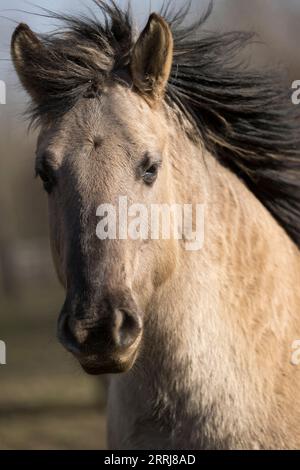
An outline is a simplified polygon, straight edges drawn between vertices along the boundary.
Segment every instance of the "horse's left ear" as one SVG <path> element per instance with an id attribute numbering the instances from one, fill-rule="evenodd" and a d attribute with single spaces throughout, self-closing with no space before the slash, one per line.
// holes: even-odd
<path id="1" fill-rule="evenodd" d="M 131 72 L 134 85 L 138 92 L 142 94 L 148 102 L 155 102 L 162 99 L 164 94 L 171 71 L 173 56 L 173 37 L 169 26 L 164 19 L 157 14 L 153 13 L 150 17 L 146 26 L 137 41 L 132 52 L 131 67 Z"/>
<path id="2" fill-rule="evenodd" d="M 22 84 L 25 89 L 36 102 L 39 101 L 42 90 L 41 81 L 38 76 L 39 63 L 41 62 L 41 59 L 45 53 L 42 44 L 38 38 L 26 24 L 21 23 L 14 32 L 11 43 L 11 54 L 16 71 Z"/>

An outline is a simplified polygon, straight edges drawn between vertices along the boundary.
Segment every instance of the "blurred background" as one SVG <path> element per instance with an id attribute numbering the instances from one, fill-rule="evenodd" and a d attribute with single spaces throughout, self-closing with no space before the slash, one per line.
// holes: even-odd
<path id="1" fill-rule="evenodd" d="M 36 5 L 25 0 L 0 0 L 0 80 L 5 81 L 7 89 L 7 105 L 0 104 L 0 337 L 7 344 L 7 365 L 0 365 L 0 449 L 105 449 L 105 393 L 101 380 L 86 376 L 75 362 L 59 345 L 56 339 L 56 320 L 65 296 L 54 275 L 48 243 L 47 201 L 39 181 L 34 179 L 34 157 L 36 137 L 36 132 L 27 133 L 27 124 L 22 115 L 27 98 L 19 85 L 9 57 L 10 36 L 18 22 L 27 22 L 35 32 L 49 31 L 56 26 L 53 21 L 32 14 L 39 11 L 37 5 L 57 11 L 72 12 L 86 11 L 87 7 L 95 8 L 91 0 L 35 0 Z M 249 61 L 260 67 L 267 65 L 282 66 L 287 70 L 287 87 L 296 79 L 300 79 L 300 0 L 215 0 L 215 9 L 205 29 L 228 31 L 234 29 L 256 30 L 264 44 L 249 48 Z M 158 10 L 163 1 L 132 0 L 137 24 L 142 27 L 150 10 Z M 207 6 L 207 0 L 197 0 L 192 2 L 190 14 L 191 20 Z M 185 1 L 174 0 L 174 6 L 181 6 Z M 116 0 L 118 4 L 123 5 L 128 1 Z"/>

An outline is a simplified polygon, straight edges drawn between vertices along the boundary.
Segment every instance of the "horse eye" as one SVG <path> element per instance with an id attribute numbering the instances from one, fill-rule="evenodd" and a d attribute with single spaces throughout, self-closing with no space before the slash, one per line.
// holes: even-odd
<path id="1" fill-rule="evenodd" d="M 42 180 L 44 189 L 49 194 L 51 193 L 55 184 L 55 180 L 51 170 L 44 168 L 36 168 L 36 177 L 38 177 Z"/>
<path id="2" fill-rule="evenodd" d="M 155 163 L 156 164 L 152 164 L 144 173 L 143 176 L 143 180 L 146 184 L 150 185 L 154 183 L 157 178 L 158 174 L 159 164 Z"/>

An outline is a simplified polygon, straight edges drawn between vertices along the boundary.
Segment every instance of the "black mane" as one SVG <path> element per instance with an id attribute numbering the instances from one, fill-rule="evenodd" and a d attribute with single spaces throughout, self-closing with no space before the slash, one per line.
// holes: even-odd
<path id="1" fill-rule="evenodd" d="M 299 131 L 300 115 L 297 107 L 292 104 L 289 90 L 279 72 L 254 72 L 237 63 L 237 59 L 252 38 L 251 34 L 242 32 L 220 33 L 207 33 L 201 29 L 211 11 L 211 6 L 203 17 L 190 26 L 184 26 L 188 11 L 187 7 L 172 16 L 170 1 L 161 12 L 170 25 L 174 36 L 174 61 L 166 97 L 167 103 L 182 112 L 189 118 L 208 149 L 221 162 L 242 178 L 255 195 L 269 210 L 294 241 L 300 247 L 300 135 Z M 100 0 L 94 0 L 104 17 L 103 22 L 92 14 L 88 17 L 65 16 L 47 12 L 51 17 L 63 21 L 65 28 L 52 34 L 40 36 L 47 51 L 39 63 L 32 63 L 32 80 L 38 80 L 47 98 L 38 105 L 32 105 L 30 111 L 33 121 L 40 120 L 43 116 L 54 117 L 65 112 L 73 106 L 78 99 L 101 87 L 101 83 L 108 79 L 119 79 L 119 71 L 128 69 L 132 47 L 136 38 L 129 10 L 124 12 L 112 1 L 107 3 Z"/>

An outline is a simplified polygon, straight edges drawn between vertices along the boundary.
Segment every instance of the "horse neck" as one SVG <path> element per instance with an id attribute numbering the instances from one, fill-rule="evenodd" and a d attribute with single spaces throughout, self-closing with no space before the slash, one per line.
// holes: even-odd
<path id="1" fill-rule="evenodd" d="M 165 429 L 165 436 L 176 433 L 184 439 L 193 428 L 195 443 L 202 442 L 203 447 L 246 447 L 256 442 L 262 447 L 270 445 L 265 437 L 272 426 L 270 417 L 281 405 L 274 403 L 275 395 L 271 385 L 277 381 L 276 376 L 284 365 L 283 361 L 289 362 L 290 345 L 300 332 L 299 318 L 294 312 L 299 311 L 300 299 L 291 286 L 300 279 L 298 250 L 270 214 L 237 177 L 221 165 L 200 146 L 182 137 L 174 137 L 171 149 L 174 193 L 179 200 L 205 203 L 205 239 L 203 249 L 197 252 L 189 252 L 180 247 L 177 267 L 172 277 L 157 290 L 148 312 L 144 332 L 143 348 L 133 370 L 115 381 L 119 402 L 127 394 L 129 398 L 121 411 L 128 409 L 140 423 L 152 421 L 154 408 L 160 410 L 159 429 Z M 143 434 L 142 427 L 134 432 Z M 278 430 L 278 446 L 281 438 Z"/>
<path id="2" fill-rule="evenodd" d="M 200 145 L 179 137 L 174 141 L 177 151 L 173 153 L 173 168 L 180 168 L 182 173 L 175 191 L 181 198 L 184 193 L 192 203 L 204 203 L 205 213 L 205 224 L 204 247 L 198 252 L 181 251 L 180 263 L 170 283 L 162 287 L 162 298 L 167 300 L 160 303 L 163 317 L 170 320 L 169 329 L 174 332 L 186 330 L 182 336 L 188 338 L 193 334 L 195 344 L 183 341 L 183 347 L 191 347 L 193 355 L 197 349 L 202 353 L 200 338 L 203 338 L 203 347 L 210 347 L 209 338 L 214 343 L 228 334 L 227 341 L 231 349 L 234 331 L 240 341 L 238 347 L 247 349 L 249 341 L 257 342 L 268 324 L 277 336 L 282 338 L 282 322 L 278 315 L 289 318 L 289 311 L 300 304 L 299 297 L 295 294 L 291 284 L 296 280 L 300 281 L 299 251 L 284 230 L 278 224 L 269 212 L 237 176 L 222 165 Z M 168 315 L 164 315 L 165 303 L 172 304 Z M 166 296 L 169 288 L 173 292 Z M 295 327 L 294 319 L 290 324 Z"/>
<path id="3" fill-rule="evenodd" d="M 153 301 L 145 331 L 145 342 L 139 370 L 144 370 L 151 379 L 150 384 L 158 383 L 165 394 L 163 399 L 175 403 L 177 397 L 186 397 L 195 413 L 203 414 L 203 409 L 216 409 L 216 420 L 222 419 L 225 426 L 243 427 L 247 420 L 257 426 L 266 411 L 269 398 L 261 402 L 256 398 L 263 394 L 263 372 L 271 377 L 283 356 L 280 348 L 289 337 L 286 324 L 290 323 L 290 331 L 299 329 L 299 321 L 290 315 L 300 304 L 300 299 L 292 293 L 291 282 L 295 279 L 300 279 L 298 250 L 270 214 L 237 177 L 221 165 L 209 154 L 203 155 L 203 149 L 192 142 L 183 142 L 179 140 L 173 143 L 177 150 L 174 155 L 173 168 L 181 168 L 181 176 L 178 180 L 178 195 L 189 194 L 188 199 L 205 203 L 205 241 L 202 251 L 190 252 L 182 250 L 178 267 L 172 279 L 163 285 Z M 278 355 L 266 360 L 266 350 L 278 351 Z M 238 414 L 234 417 L 230 411 L 233 399 Z M 217 409 L 217 403 L 222 400 L 222 411 Z M 251 433 L 250 427 L 240 433 Z M 282 324 L 286 327 L 283 334 Z"/>

